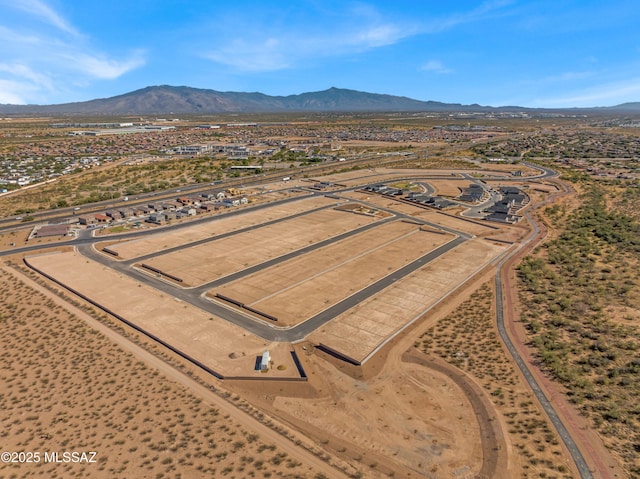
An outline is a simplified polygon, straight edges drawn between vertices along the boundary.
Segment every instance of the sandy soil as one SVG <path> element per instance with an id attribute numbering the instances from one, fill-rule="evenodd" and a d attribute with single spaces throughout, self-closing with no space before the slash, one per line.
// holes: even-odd
<path id="1" fill-rule="evenodd" d="M 268 343 L 236 326 L 199 309 L 167 296 L 155 289 L 131 279 L 86 258 L 76 252 L 35 255 L 27 260 L 30 264 L 68 286 L 95 300 L 102 306 L 116 313 L 206 365 L 218 373 L 228 376 L 252 376 L 261 378 L 276 377 L 299 377 L 289 351 L 289 345 L 281 343 Z M 255 371 L 256 356 L 261 356 L 268 349 L 275 366 L 266 373 Z"/>
<path id="2" fill-rule="evenodd" d="M 266 227 L 253 230 L 153 258 L 144 262 L 184 280 L 185 285 L 199 285 L 244 269 L 271 259 L 352 230 L 378 220 L 379 218 L 330 209 L 315 212 Z"/>
<path id="3" fill-rule="evenodd" d="M 329 323 L 309 336 L 310 341 L 327 346 L 357 361 L 365 361 L 372 352 L 406 325 L 419 318 L 454 291 L 474 274 L 507 249 L 507 245 L 494 243 L 479 239 L 474 239 L 441 256 L 415 272 L 399 280 L 392 286 L 369 298 L 350 310 L 338 316 Z"/>
<path id="4" fill-rule="evenodd" d="M 33 228 L 28 228 L 1 234 L 0 237 L 0 250 L 10 250 L 18 247 L 40 245 L 47 245 L 71 240 L 75 238 L 74 234 L 63 236 L 55 236 L 49 237 L 28 239 Z M 10 245 L 14 242 L 14 246 Z"/>
<path id="5" fill-rule="evenodd" d="M 275 205 L 267 210 L 253 211 L 247 211 L 240 215 L 228 216 L 222 215 L 213 217 L 211 222 L 195 226 L 182 228 L 171 231 L 160 231 L 156 234 L 145 236 L 143 238 L 110 245 L 109 248 L 119 253 L 119 258 L 128 259 L 157 252 L 169 248 L 212 237 L 228 232 L 274 220 L 336 203 L 337 201 L 323 197 L 314 197 L 283 205 Z"/>
<path id="6" fill-rule="evenodd" d="M 359 234 L 303 256 L 264 270 L 226 285 L 211 292 L 210 295 L 220 294 L 235 299 L 278 318 L 279 324 L 293 325 L 305 320 L 356 292 L 450 240 L 452 236 L 422 231 L 418 225 L 396 221 Z"/>
<path id="7" fill-rule="evenodd" d="M 445 179 L 447 180 L 443 180 L 429 181 L 429 182 L 436 190 L 435 194 L 438 195 L 448 197 L 456 197 L 460 195 L 463 188 L 466 188 L 473 183 L 468 180 Z"/>
<path id="8" fill-rule="evenodd" d="M 100 323 L 13 270 L 3 267 L 0 271 L 0 300 L 4 306 L 0 329 L 0 337 L 5 349 L 0 361 L 0 402 L 2 406 L 2 451 L 40 453 L 40 462 L 0 463 L 0 476 L 20 478 L 56 478 L 79 477 L 95 479 L 121 477 L 151 478 L 166 477 L 282 477 L 289 478 L 346 477 L 318 457 L 296 446 L 277 432 L 238 410 L 233 404 Z M 95 451 L 94 463 L 83 462 L 69 463 L 43 462 L 45 453 L 58 452 L 61 460 L 64 452 L 86 453 L 87 461 Z"/>
<path id="9" fill-rule="evenodd" d="M 276 410 L 323 431 L 325 438 L 341 438 L 347 445 L 335 445 L 339 448 L 357 445 L 368 452 L 365 464 L 374 465 L 395 462 L 402 464 L 409 464 L 420 477 L 429 477 L 429 473 L 437 472 L 436 477 L 450 477 L 453 471 L 459 470 L 478 471 L 481 439 L 478 426 L 467 398 L 453 382 L 442 374 L 414 364 L 404 363 L 401 371 L 388 371 L 366 381 L 337 373 L 330 364 L 317 361 L 314 373 L 331 378 L 331 392 L 314 398 L 274 397 L 273 406 Z M 311 410 L 322 413 L 310 414 Z"/>
<path id="10" fill-rule="evenodd" d="M 489 235 L 492 237 L 500 237 L 499 232 L 511 228 L 507 225 L 498 224 L 477 220 L 468 220 L 456 217 L 450 214 L 430 209 L 431 210 L 424 210 L 417 216 L 426 221 L 475 235 Z"/>
<path id="11" fill-rule="evenodd" d="M 405 358 L 404 354 L 423 330 L 445 316 L 483 280 L 479 278 L 463 286 L 456 297 L 443 300 L 410 329 L 399 335 L 362 367 L 355 367 L 316 351 L 308 344 L 298 346 L 310 379 L 303 389 L 298 385 L 291 388 L 257 387 L 252 383 L 235 382 L 229 386 L 263 409 L 289 422 L 328 449 L 355 462 L 372 466 L 362 477 L 373 477 L 374 471 L 383 472 L 385 477 L 409 477 L 474 479 L 481 472 L 493 471 L 488 477 L 517 478 L 517 469 L 507 463 L 508 447 L 504 442 L 503 433 L 489 403 L 487 412 L 478 416 L 478 404 L 488 402 L 482 389 L 470 383 L 453 368 L 433 369 L 428 359 Z M 493 440 L 481 443 L 488 429 L 494 429 Z"/>
<path id="12" fill-rule="evenodd" d="M 30 244 L 27 240 L 31 231 L 31 227 L 23 229 L 6 233 L 0 235 L 0 249 L 3 250 L 11 249 L 15 247 L 26 246 Z M 15 246 L 11 246 L 11 242 L 15 244 Z"/>
<path id="13" fill-rule="evenodd" d="M 409 203 L 395 200 L 393 197 L 383 196 L 374 193 L 355 191 L 346 193 L 342 196 L 371 205 L 375 207 L 387 208 L 408 215 L 419 215 L 425 212 L 425 209 Z"/>

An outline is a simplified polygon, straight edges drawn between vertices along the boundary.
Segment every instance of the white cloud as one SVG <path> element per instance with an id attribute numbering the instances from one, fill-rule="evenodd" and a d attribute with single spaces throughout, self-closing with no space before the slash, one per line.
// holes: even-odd
<path id="1" fill-rule="evenodd" d="M 426 71 L 441 74 L 446 74 L 451 73 L 454 71 L 444 65 L 440 61 L 436 60 L 430 60 L 420 68 L 422 71 Z"/>
<path id="2" fill-rule="evenodd" d="M 0 103 L 22 104 L 32 102 L 37 97 L 39 92 L 45 91 L 49 92 L 54 90 L 52 82 L 49 76 L 36 72 L 26 65 L 18 63 L 0 63 Z"/>
<path id="3" fill-rule="evenodd" d="M 234 67 L 244 71 L 272 71 L 286 69 L 295 64 L 315 58 L 325 58 L 338 55 L 345 55 L 357 53 L 384 46 L 391 45 L 412 34 L 410 29 L 404 29 L 397 25 L 386 24 L 350 29 L 340 30 L 316 35 L 291 32 L 281 36 L 269 35 L 264 38 L 235 38 L 204 54 L 204 57 L 216 62 Z"/>
<path id="4" fill-rule="evenodd" d="M 13 43 L 18 44 L 29 45 L 33 45 L 41 43 L 40 37 L 33 35 L 23 35 L 12 29 L 7 28 L 1 25 L 0 26 L 0 41 L 1 41 L 7 44 Z"/>
<path id="5" fill-rule="evenodd" d="M 504 12 L 504 8 L 513 4 L 515 0 L 495 0 L 493 1 L 487 1 L 483 3 L 478 7 L 470 11 L 454 14 L 448 16 L 435 19 L 424 23 L 422 29 L 422 33 L 437 33 L 449 30 L 459 25 L 480 21 L 492 18 L 497 15 L 505 15 L 509 12 Z"/>
<path id="6" fill-rule="evenodd" d="M 376 25 L 362 31 L 358 32 L 355 36 L 351 38 L 351 44 L 356 47 L 365 48 L 372 48 L 394 44 L 398 41 L 410 35 L 410 32 L 404 32 L 396 25 L 387 24 L 385 25 Z"/>
<path id="7" fill-rule="evenodd" d="M 73 26 L 58 13 L 45 3 L 38 0 L 10 0 L 8 3 L 15 8 L 24 11 L 61 30 L 77 37 L 79 34 Z"/>
<path id="8" fill-rule="evenodd" d="M 3 97 L 19 103 L 50 102 L 50 98 L 69 90 L 71 85 L 87 84 L 96 80 L 113 80 L 145 64 L 145 51 L 135 50 L 123 58 L 118 59 L 92 47 L 88 36 L 82 34 L 42 0 L 0 0 L 0 5 L 9 5 L 19 11 L 28 13 L 14 18 L 10 27 L 0 26 L 0 42 L 4 46 L 0 50 L 0 80 L 3 86 Z M 41 20 L 56 27 L 47 29 L 37 28 Z"/>
<path id="9" fill-rule="evenodd" d="M 26 99 L 32 92 L 30 88 L 23 82 L 0 79 L 0 104 L 26 104 Z"/>
<path id="10" fill-rule="evenodd" d="M 460 24 L 483 20 L 504 12 L 504 7 L 513 3 L 513 0 L 497 0 L 484 3 L 476 9 L 446 17 L 427 20 L 418 18 L 392 18 L 377 10 L 374 6 L 361 2 L 351 6 L 347 5 L 343 11 L 332 11 L 328 18 L 323 16 L 304 23 L 288 23 L 286 18 L 275 18 L 273 13 L 257 12 L 250 20 L 244 15 L 228 14 L 214 22 L 203 36 L 214 35 L 216 47 L 206 49 L 200 55 L 213 61 L 245 71 L 272 71 L 286 69 L 312 60 L 352 55 L 395 44 L 413 36 L 436 33 L 453 28 Z M 450 73 L 449 69 L 441 65 L 437 67 L 428 63 L 426 68 L 439 73 Z"/>
<path id="11" fill-rule="evenodd" d="M 67 58 L 72 62 L 71 67 L 79 70 L 84 73 L 98 79 L 115 79 L 130 71 L 139 67 L 145 64 L 144 56 L 142 51 L 136 51 L 129 59 L 122 61 L 107 58 L 103 55 L 94 55 L 82 53 L 72 55 Z"/>
<path id="12" fill-rule="evenodd" d="M 10 75 L 27 81 L 35 85 L 39 85 L 50 89 L 52 86 L 49 77 L 40 73 L 35 72 L 29 67 L 23 64 L 10 64 L 0 63 L 0 72 L 8 73 Z"/>
<path id="13" fill-rule="evenodd" d="M 280 70 L 288 67 L 289 63 L 286 59 L 285 53 L 288 49 L 283 46 L 281 41 L 275 38 L 268 38 L 259 43 L 246 41 L 238 38 L 228 45 L 222 47 L 205 54 L 204 57 L 216 62 L 230 66 L 242 71 L 251 71 L 255 72 Z"/>

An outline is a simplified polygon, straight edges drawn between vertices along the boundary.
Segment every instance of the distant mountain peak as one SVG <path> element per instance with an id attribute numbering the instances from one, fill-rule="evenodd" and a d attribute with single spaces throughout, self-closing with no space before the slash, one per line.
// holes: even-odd
<path id="1" fill-rule="evenodd" d="M 0 105 L 0 114 L 30 115 L 35 114 L 54 114 L 58 115 L 71 114 L 96 115 L 163 114 L 273 113 L 284 112 L 371 112 L 378 111 L 411 112 L 430 111 L 434 112 L 457 111 L 515 111 L 530 110 L 519 107 L 506 107 L 498 108 L 475 105 L 466 105 L 417 100 L 402 96 L 371 93 L 332 86 L 326 90 L 285 96 L 272 96 L 257 92 L 225 92 L 186 86 L 154 85 L 112 97 L 80 102 L 52 105 Z M 627 103 L 616 107 L 592 110 L 601 111 L 640 112 L 640 103 Z"/>

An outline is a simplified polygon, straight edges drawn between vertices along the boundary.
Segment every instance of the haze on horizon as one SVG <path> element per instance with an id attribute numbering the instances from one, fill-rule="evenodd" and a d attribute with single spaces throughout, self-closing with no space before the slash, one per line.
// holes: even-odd
<path id="1" fill-rule="evenodd" d="M 595 0 L 504 0 L 441 2 L 369 0 L 365 1 L 307 0 L 269 2 L 250 0 L 228 2 L 153 0 L 98 2 L 77 2 L 69 0 L 0 0 L 0 103 L 25 104 L 54 104 L 110 97 L 151 85 L 167 84 L 226 91 L 256 91 L 270 95 L 290 95 L 335 87 L 445 102 L 498 106 L 511 105 L 552 108 L 606 106 L 640 100 L 640 38 L 636 32 L 640 17 L 640 4 L 633 0 L 602 2 Z"/>

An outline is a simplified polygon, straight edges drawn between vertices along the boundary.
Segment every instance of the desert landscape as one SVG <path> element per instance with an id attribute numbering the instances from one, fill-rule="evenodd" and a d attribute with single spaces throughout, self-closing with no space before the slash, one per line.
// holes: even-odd
<path id="1" fill-rule="evenodd" d="M 343 147 L 362 150 L 347 160 L 287 166 L 287 173 L 229 175 L 226 182 L 191 185 L 187 172 L 183 184 L 160 192 L 99 205 L 47 210 L 69 226 L 65 235 L 33 239 L 33 228 L 44 226 L 44 211 L 41 220 L 13 216 L 0 225 L 1 334 L 6 353 L 0 364 L 0 398 L 3 410 L 3 451 L 17 451 L 16 460 L 0 463 L 1 477 L 113 477 L 452 478 L 623 478 L 635 475 L 636 421 L 633 408 L 622 404 L 635 380 L 635 351 L 637 280 L 618 255 L 626 236 L 584 253 L 598 266 L 593 279 L 608 277 L 607 287 L 589 289 L 596 296 L 606 290 L 621 301 L 606 309 L 618 326 L 600 342 L 561 312 L 588 309 L 563 300 L 555 261 L 570 253 L 553 249 L 566 224 L 583 227 L 573 216 L 592 189 L 574 184 L 544 162 L 483 163 L 466 140 L 455 146 L 435 142 L 447 154 L 431 161 L 407 149 L 401 154 L 372 154 L 380 142 L 345 141 Z M 569 349 L 552 330 L 572 324 L 563 335 L 582 334 L 572 367 L 561 368 L 559 358 Z M 623 187 L 608 185 L 614 207 L 630 210 Z M 458 198 L 471 184 L 485 192 L 475 204 Z M 606 382 L 617 395 L 602 402 L 591 394 Z M 85 452 L 86 461 L 59 461 L 54 453 Z M 141 211 L 153 208 L 167 216 L 151 225 Z M 607 217 L 599 223 L 621 225 L 634 232 L 631 221 Z M 299 123 L 286 138 L 306 139 Z M 554 298 L 554 306 L 543 310 L 545 292 Z M 17 462 L 28 452 L 38 452 L 37 460 Z M 598 377 L 580 376 L 588 363 Z M 222 203 L 221 197 L 244 200 L 242 204 Z M 601 316 L 589 320 L 602 332 Z M 439 194 L 451 204 L 430 201 Z M 247 126 L 246 137 L 255 138 L 255 129 Z M 559 290 L 545 290 L 546 280 Z"/>

